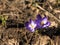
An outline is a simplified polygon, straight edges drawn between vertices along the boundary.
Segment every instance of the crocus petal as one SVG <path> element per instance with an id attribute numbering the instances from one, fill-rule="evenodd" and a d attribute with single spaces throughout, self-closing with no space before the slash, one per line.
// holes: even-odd
<path id="1" fill-rule="evenodd" d="M 47 17 L 44 17 L 41 22 L 44 22 L 42 23 L 46 24 L 48 20 L 47 21 Z"/>
<path id="2" fill-rule="evenodd" d="M 31 25 L 30 23 L 29 26 L 32 30 L 33 29 L 36 27 L 36 23 L 35 25 L 34 21 L 31 21 Z"/>
<path id="3" fill-rule="evenodd" d="M 37 18 L 35 21 L 36 25 L 37 24 L 36 28 L 41 28 L 40 22 L 42 21 L 42 18 L 39 13 L 36 18 Z"/>
<path id="4" fill-rule="evenodd" d="M 39 20 L 43 19 L 42 18 L 39 13 L 37 16 L 38 21 Z"/>
<path id="5" fill-rule="evenodd" d="M 50 24 L 52 23 L 48 22 L 41 27 L 44 28 L 50 26 Z"/>
<path id="6" fill-rule="evenodd" d="M 29 23 L 30 22 L 26 22 L 25 25 L 25 27 L 28 27 Z"/>
<path id="7" fill-rule="evenodd" d="M 31 32 L 34 32 L 36 30 L 34 29 L 30 29 Z"/>
<path id="8" fill-rule="evenodd" d="M 36 22 L 30 19 L 28 23 L 27 21 L 25 24 L 25 27 L 32 32 L 34 32 L 36 28 L 37 24 L 35 23 Z"/>
<path id="9" fill-rule="evenodd" d="M 25 24 L 26 29 L 27 29 L 32 32 L 34 32 L 34 29 L 31 29 L 29 26 L 29 24 L 31 23 L 27 22 Z"/>
<path id="10" fill-rule="evenodd" d="M 47 22 L 46 25 L 49 26 L 52 24 L 49 22 Z"/>
<path id="11" fill-rule="evenodd" d="M 39 28 L 41 28 L 40 21 L 39 20 L 35 20 L 37 30 Z"/>

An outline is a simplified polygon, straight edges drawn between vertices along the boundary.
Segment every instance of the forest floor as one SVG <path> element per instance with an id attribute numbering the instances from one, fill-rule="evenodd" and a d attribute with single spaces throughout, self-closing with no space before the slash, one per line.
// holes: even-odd
<path id="1" fill-rule="evenodd" d="M 6 21 L 5 25 L 2 25 L 0 20 L 0 45 L 60 45 L 60 0 L 0 0 L 0 17 L 1 15 L 4 19 L 5 16 L 8 16 L 6 17 L 7 19 L 7 23 Z M 26 29 L 26 27 L 24 25 L 26 21 L 29 21 L 29 19 L 35 20 L 37 15 L 39 14 L 43 17 L 45 15 L 46 15 L 51 23 L 51 25 L 46 29 L 41 29 L 37 32 L 33 32 L 33 33 Z"/>

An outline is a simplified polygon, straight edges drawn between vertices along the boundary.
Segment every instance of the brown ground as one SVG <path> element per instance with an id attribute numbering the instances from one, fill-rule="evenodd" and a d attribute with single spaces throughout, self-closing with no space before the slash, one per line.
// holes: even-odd
<path id="1" fill-rule="evenodd" d="M 59 1 L 53 0 L 49 1 L 49 0 L 44 1 L 40 1 L 40 3 L 38 0 L 34 1 L 36 0 L 0 0 L 0 15 L 5 16 L 3 15 L 8 16 L 8 18 L 6 24 L 3 26 L 4 25 L 0 24 L 0 45 L 60 45 L 60 5 Z M 46 15 L 51 23 L 51 26 L 49 28 L 45 29 L 37 29 L 40 31 L 32 33 L 25 28 L 24 23 L 30 19 L 31 18 L 33 20 L 37 19 L 36 18 L 36 16 L 38 13 L 42 15 L 40 16 L 44 16 L 44 13 Z M 40 5 L 36 7 L 36 5 L 34 4 L 38 3 Z M 41 6 L 41 8 L 38 7 Z M 12 25 L 14 26 L 11 26 Z"/>

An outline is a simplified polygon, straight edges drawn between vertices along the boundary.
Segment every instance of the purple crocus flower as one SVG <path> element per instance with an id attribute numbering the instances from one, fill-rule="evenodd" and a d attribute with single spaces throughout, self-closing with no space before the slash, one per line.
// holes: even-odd
<path id="1" fill-rule="evenodd" d="M 46 16 L 42 18 L 38 13 L 37 18 L 37 19 L 33 21 L 33 20 L 30 19 L 29 21 L 25 23 L 25 27 L 32 32 L 33 32 L 37 29 L 35 28 L 45 28 L 49 26 L 50 26 L 51 23 L 49 22 L 47 17 Z"/>
<path id="2" fill-rule="evenodd" d="M 37 24 L 35 23 L 36 22 L 30 19 L 28 23 L 27 21 L 25 24 L 25 27 L 32 32 L 34 32 L 36 28 Z"/>
<path id="3" fill-rule="evenodd" d="M 51 23 L 49 22 L 47 17 L 46 16 L 42 18 L 38 13 L 36 22 L 37 24 L 37 28 L 45 28 L 49 26 L 50 26 Z"/>

